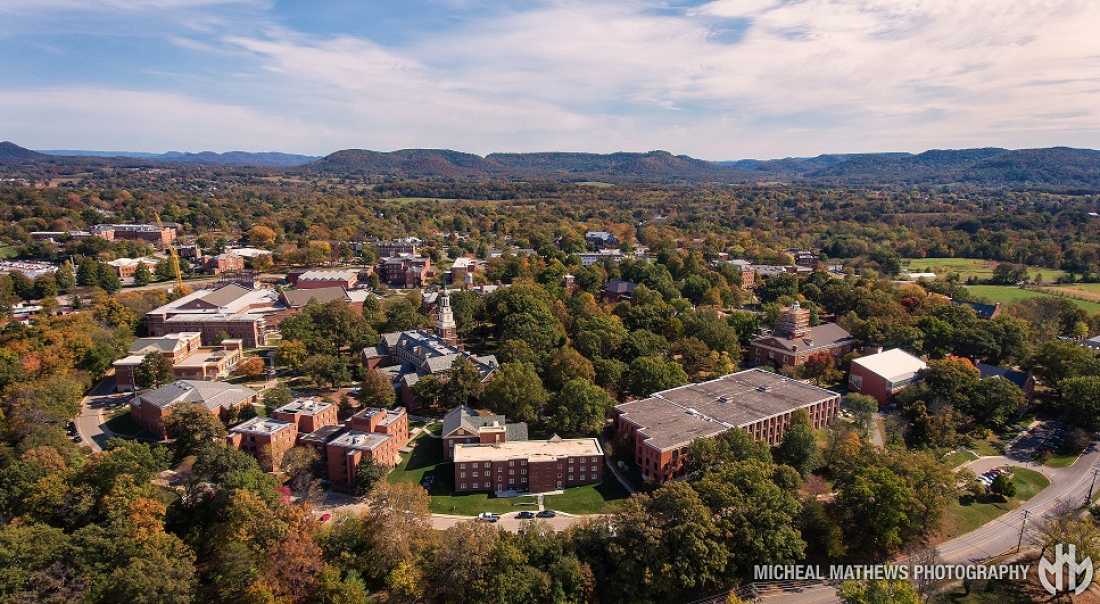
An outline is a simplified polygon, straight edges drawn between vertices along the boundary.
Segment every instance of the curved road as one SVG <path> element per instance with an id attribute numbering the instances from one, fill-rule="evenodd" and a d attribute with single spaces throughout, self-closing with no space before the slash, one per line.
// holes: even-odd
<path id="1" fill-rule="evenodd" d="M 114 378 L 109 376 L 103 379 L 90 390 L 81 401 L 81 410 L 74 422 L 82 444 L 87 446 L 93 451 L 97 452 L 102 450 L 107 440 L 114 435 L 105 426 L 104 409 L 111 409 L 127 402 L 131 396 L 129 393 L 114 393 Z"/>

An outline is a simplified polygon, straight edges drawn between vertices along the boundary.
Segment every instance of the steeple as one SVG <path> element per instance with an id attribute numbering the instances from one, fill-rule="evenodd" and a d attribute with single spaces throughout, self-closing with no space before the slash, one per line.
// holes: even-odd
<path id="1" fill-rule="evenodd" d="M 452 311 L 448 292 L 445 287 L 440 293 L 437 300 L 437 308 L 436 335 L 451 345 L 458 346 L 457 330 Z"/>

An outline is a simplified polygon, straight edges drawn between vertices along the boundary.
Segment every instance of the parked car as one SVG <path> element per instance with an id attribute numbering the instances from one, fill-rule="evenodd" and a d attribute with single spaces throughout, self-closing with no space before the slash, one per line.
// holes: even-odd
<path id="1" fill-rule="evenodd" d="M 535 513 L 530 511 L 523 511 L 518 513 L 516 517 L 519 519 L 530 519 L 535 518 Z"/>
<path id="2" fill-rule="evenodd" d="M 477 518 L 479 521 L 488 522 L 494 523 L 499 521 L 500 516 L 494 513 L 483 512 L 483 513 L 478 514 Z"/>
<path id="3" fill-rule="evenodd" d="M 542 518 L 551 518 L 556 517 L 556 513 L 552 510 L 542 510 L 537 513 L 535 517 Z"/>

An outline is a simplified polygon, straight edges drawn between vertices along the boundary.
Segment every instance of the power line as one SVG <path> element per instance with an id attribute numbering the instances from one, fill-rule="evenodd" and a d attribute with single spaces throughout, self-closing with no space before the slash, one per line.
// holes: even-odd
<path id="1" fill-rule="evenodd" d="M 1018 553 L 1020 550 L 1022 545 L 1022 541 L 1027 520 L 1030 514 L 1030 510 L 1024 510 L 1023 517 L 1021 524 L 1016 552 Z"/>

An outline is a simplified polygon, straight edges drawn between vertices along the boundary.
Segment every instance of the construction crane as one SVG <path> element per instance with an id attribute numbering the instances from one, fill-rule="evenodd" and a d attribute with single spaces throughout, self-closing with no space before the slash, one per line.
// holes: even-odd
<path id="1" fill-rule="evenodd" d="M 176 283 L 176 291 L 179 296 L 187 295 L 191 291 L 183 283 L 180 266 L 179 257 L 175 247 L 174 239 L 168 245 L 170 267 L 174 276 Z M 158 228 L 163 231 L 164 228 L 158 212 L 154 214 Z"/>

